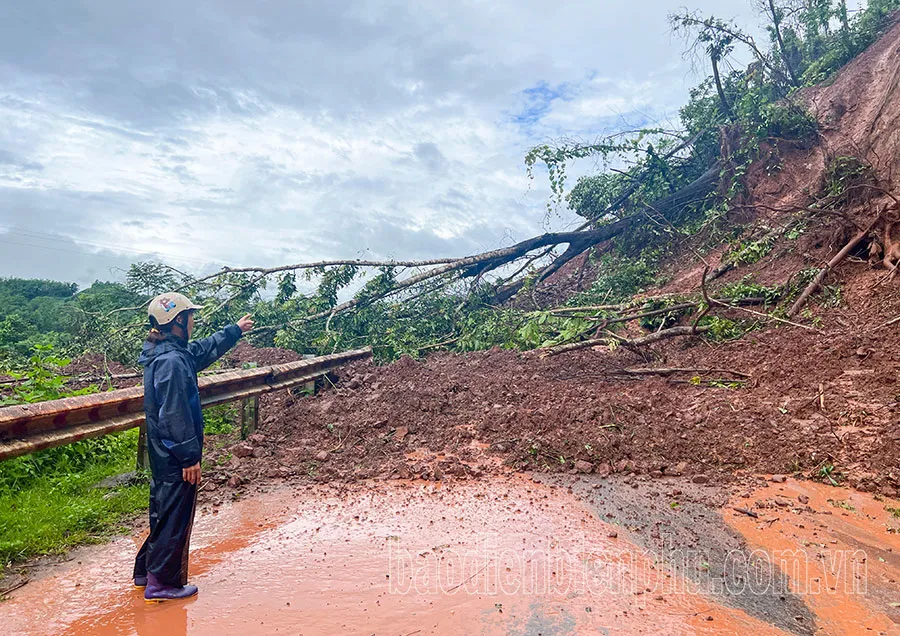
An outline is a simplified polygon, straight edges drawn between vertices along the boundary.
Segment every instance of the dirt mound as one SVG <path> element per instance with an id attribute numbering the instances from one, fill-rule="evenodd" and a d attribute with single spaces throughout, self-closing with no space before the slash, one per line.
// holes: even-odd
<path id="1" fill-rule="evenodd" d="M 319 480 L 341 479 L 476 476 L 485 471 L 526 470 L 612 473 L 626 471 L 653 475 L 694 474 L 719 481 L 737 473 L 797 473 L 825 480 L 845 481 L 863 489 L 895 495 L 900 484 L 900 432 L 896 427 L 900 353 L 878 332 L 867 334 L 855 326 L 854 312 L 838 312 L 823 334 L 792 328 L 756 332 L 747 340 L 712 347 L 698 341 L 671 343 L 659 350 L 661 366 L 733 369 L 752 376 L 743 388 L 692 383 L 690 375 L 623 380 L 614 373 L 641 361 L 631 352 L 586 351 L 546 359 L 501 350 L 463 355 L 436 354 L 419 363 L 408 358 L 382 368 L 363 362 L 341 370 L 336 389 L 312 398 L 298 398 L 286 392 L 264 397 L 259 434 L 233 448 L 214 451 L 211 463 L 224 462 L 219 481 L 236 474 L 244 482 L 266 477 L 306 476 Z"/>
<path id="2" fill-rule="evenodd" d="M 97 376 L 120 375 L 136 372 L 136 368 L 130 368 L 114 360 L 110 360 L 100 353 L 87 353 L 73 359 L 69 364 L 61 369 L 62 373 L 68 376 L 88 376 L 93 377 Z"/>
<path id="3" fill-rule="evenodd" d="M 248 363 L 254 363 L 261 367 L 282 364 L 299 360 L 303 357 L 294 351 L 278 348 L 257 348 L 242 340 L 232 351 L 228 353 L 223 362 L 227 366 L 239 367 Z"/>

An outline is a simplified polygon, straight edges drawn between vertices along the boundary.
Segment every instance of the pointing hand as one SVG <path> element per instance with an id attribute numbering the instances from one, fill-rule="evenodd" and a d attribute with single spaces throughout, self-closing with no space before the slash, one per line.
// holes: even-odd
<path id="1" fill-rule="evenodd" d="M 254 324 L 251 314 L 247 314 L 237 321 L 237 327 L 238 325 L 244 334 L 249 331 L 253 328 Z"/>

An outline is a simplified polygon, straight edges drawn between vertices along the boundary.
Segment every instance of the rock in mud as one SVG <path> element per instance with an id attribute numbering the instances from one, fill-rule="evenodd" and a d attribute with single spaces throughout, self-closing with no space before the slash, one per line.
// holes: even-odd
<path id="1" fill-rule="evenodd" d="M 703 474 L 699 474 L 692 477 L 692 483 L 697 484 L 708 484 L 710 480 L 708 476 Z"/>
<path id="2" fill-rule="evenodd" d="M 242 443 L 234 446 L 231 450 L 232 454 L 236 457 L 243 458 L 249 457 L 253 455 L 253 448 L 251 444 L 247 443 Z"/>
<path id="3" fill-rule="evenodd" d="M 328 452 L 324 450 L 318 452 L 315 457 L 316 460 L 322 462 L 328 461 L 328 460 L 330 456 Z"/>
<path id="4" fill-rule="evenodd" d="M 242 485 L 243 481 L 240 476 L 235 475 L 228 479 L 226 485 L 230 488 L 237 488 Z"/>
<path id="5" fill-rule="evenodd" d="M 100 481 L 94 485 L 94 488 L 107 489 L 116 488 L 122 486 L 126 486 L 131 484 L 140 482 L 140 479 L 135 471 L 131 471 L 123 474 L 110 476 Z"/>
<path id="6" fill-rule="evenodd" d="M 589 462 L 582 460 L 577 460 L 574 465 L 576 471 L 580 473 L 591 473 L 593 470 L 593 465 Z"/>
<path id="7" fill-rule="evenodd" d="M 785 483 L 787 480 L 786 476 L 782 475 L 773 475 L 770 481 L 774 483 Z"/>

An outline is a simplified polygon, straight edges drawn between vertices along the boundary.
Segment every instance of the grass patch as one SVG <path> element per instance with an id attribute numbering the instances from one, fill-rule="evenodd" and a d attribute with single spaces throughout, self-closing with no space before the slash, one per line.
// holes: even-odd
<path id="1" fill-rule="evenodd" d="M 49 450 L 0 463 L 0 577 L 10 565 L 36 556 L 61 554 L 73 546 L 101 542 L 120 532 L 129 530 L 121 524 L 147 509 L 149 498 L 149 481 L 111 488 L 96 488 L 96 484 L 105 478 L 130 472 L 135 469 L 138 429 Z M 239 413 L 233 404 L 205 410 L 208 447 L 216 447 L 219 435 L 227 443 Z"/>
<path id="2" fill-rule="evenodd" d="M 122 434 L 134 443 L 119 445 L 120 450 L 114 455 L 108 455 L 79 471 L 66 474 L 49 474 L 31 479 L 25 487 L 0 489 L 0 576 L 10 564 L 40 555 L 59 554 L 78 544 L 97 543 L 122 530 L 121 522 L 147 507 L 149 495 L 148 483 L 109 488 L 95 488 L 96 484 L 104 478 L 133 470 L 135 466 L 137 430 Z"/>
<path id="3" fill-rule="evenodd" d="M 204 409 L 204 430 L 206 435 L 226 435 L 232 433 L 235 429 L 235 425 L 239 421 L 240 415 L 238 404 L 232 403 L 208 407 Z"/>

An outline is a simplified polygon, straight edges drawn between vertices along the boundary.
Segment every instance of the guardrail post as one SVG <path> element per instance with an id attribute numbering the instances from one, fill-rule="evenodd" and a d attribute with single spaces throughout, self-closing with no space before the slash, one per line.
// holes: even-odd
<path id="1" fill-rule="evenodd" d="M 259 400 L 258 396 L 243 399 L 241 405 L 241 438 L 246 439 L 250 434 L 255 433 L 258 425 L 258 420 L 259 410 L 258 406 Z"/>
<path id="2" fill-rule="evenodd" d="M 136 466 L 138 471 L 149 470 L 149 455 L 147 441 L 147 432 L 146 423 L 142 423 L 139 428 L 139 432 L 137 448 L 137 459 Z"/>
<path id="3" fill-rule="evenodd" d="M 308 396 L 312 396 L 316 394 L 315 393 L 316 381 L 312 380 L 302 385 L 302 389 L 304 394 Z M 304 359 L 312 359 L 316 357 L 314 354 L 303 354 L 302 357 Z"/>

